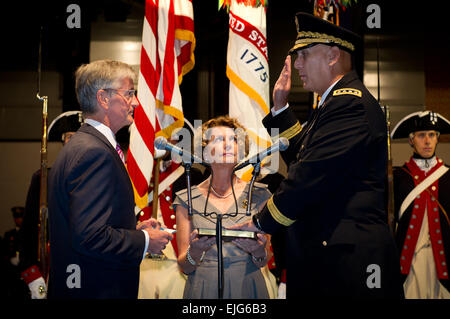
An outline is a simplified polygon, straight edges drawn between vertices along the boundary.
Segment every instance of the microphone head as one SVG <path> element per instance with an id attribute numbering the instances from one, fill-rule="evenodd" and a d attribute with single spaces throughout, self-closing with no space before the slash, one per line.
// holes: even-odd
<path id="1" fill-rule="evenodd" d="M 154 141 L 154 147 L 157 149 L 161 150 L 165 150 L 165 148 L 168 142 L 167 139 L 162 136 L 158 136 Z"/>
<path id="2" fill-rule="evenodd" d="M 286 137 L 282 137 L 278 140 L 280 147 L 279 145 L 279 150 L 281 151 L 285 151 L 289 146 L 289 141 Z"/>

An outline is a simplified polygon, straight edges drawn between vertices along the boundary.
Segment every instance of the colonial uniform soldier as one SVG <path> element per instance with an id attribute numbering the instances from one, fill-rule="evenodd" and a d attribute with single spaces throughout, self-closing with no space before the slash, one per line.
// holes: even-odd
<path id="1" fill-rule="evenodd" d="M 140 277 L 138 299 L 178 299 L 182 298 L 186 280 L 186 276 L 180 271 L 177 262 L 178 249 L 176 243 L 176 232 L 173 239 L 167 245 L 161 255 L 147 254 L 140 266 Z M 160 167 L 154 167 L 160 170 L 158 188 L 161 192 L 158 202 L 158 210 L 156 218 L 159 221 L 169 229 L 176 229 L 176 223 L 175 212 L 172 205 L 172 201 L 174 194 L 175 181 L 185 181 L 184 174 L 181 178 L 179 170 L 185 170 L 180 166 L 176 165 L 170 160 L 161 160 Z M 153 201 L 150 205 L 145 207 L 138 215 L 139 222 L 152 217 Z M 196 179 L 195 175 L 198 171 L 194 168 L 194 180 Z M 154 175 L 152 181 L 154 184 Z M 160 162 L 155 161 L 155 164 Z"/>
<path id="2" fill-rule="evenodd" d="M 20 230 L 23 224 L 24 207 L 16 206 L 11 208 L 13 220 L 14 218 L 15 228 L 5 232 L 3 242 L 4 254 L 1 258 L 5 258 L 5 263 L 6 267 L 5 271 L 1 274 L 4 278 L 5 285 L 4 290 L 8 298 L 13 298 L 17 300 L 27 299 L 27 288 L 23 281 L 20 278 L 20 274 L 19 263 L 22 256 L 20 254 Z"/>
<path id="3" fill-rule="evenodd" d="M 38 259 L 38 245 L 39 233 L 38 226 L 39 222 L 40 180 L 40 176 L 41 170 L 39 169 L 33 174 L 27 195 L 23 225 L 21 232 L 22 249 L 21 256 L 20 267 L 22 271 L 21 277 L 29 287 L 32 299 L 41 299 L 46 297 L 46 279 L 43 278 L 38 266 L 37 257 Z M 69 111 L 61 114 L 52 121 L 48 128 L 48 142 L 62 142 L 64 146 L 67 143 L 72 135 L 78 130 L 84 121 L 81 115 L 81 111 Z"/>
<path id="4" fill-rule="evenodd" d="M 161 255 L 147 254 L 140 266 L 139 299 L 182 299 L 187 276 L 179 269 L 177 261 L 178 251 L 176 236 L 174 232 L 174 237 L 167 245 Z M 159 170 L 158 183 L 158 193 L 159 193 L 156 219 L 167 228 L 177 230 L 176 217 L 174 208 L 172 204 L 175 197 L 176 192 L 186 187 L 186 175 L 182 166 L 172 161 L 168 152 L 155 149 L 155 157 L 160 159 L 154 161 L 154 171 Z M 150 203 L 144 203 L 146 206 L 139 212 L 138 219 L 138 223 L 152 217 L 154 201 Z M 191 168 L 191 184 L 195 185 L 204 180 L 203 171 L 194 164 Z M 184 130 L 188 130 L 192 134 L 190 124 L 185 118 Z M 179 140 L 179 133 L 173 133 L 171 138 L 175 140 Z M 152 181 L 151 186 L 155 185 L 155 173 L 152 177 Z M 135 199 L 139 198 L 136 193 Z"/>
<path id="5" fill-rule="evenodd" d="M 401 167 L 394 168 L 394 200 L 397 226 L 396 239 L 400 252 L 400 263 L 404 289 L 406 298 L 450 298 L 450 285 L 448 264 L 450 260 L 450 224 L 448 213 L 450 206 L 450 176 L 449 169 L 435 153 L 439 135 L 450 133 L 450 122 L 440 115 L 431 111 L 412 113 L 401 120 L 392 131 L 392 139 L 408 138 L 413 151 L 411 158 Z"/>
<path id="6" fill-rule="evenodd" d="M 288 229 L 287 290 L 287 299 L 309 296 L 331 296 L 361 298 L 397 298 L 402 296 L 397 249 L 391 232 L 387 224 L 387 215 L 385 206 L 387 150 L 385 119 L 380 106 L 352 69 L 352 60 L 361 40 L 356 34 L 317 17 L 304 13 L 296 13 L 297 39 L 290 52 L 297 54 L 294 66 L 298 71 L 304 88 L 321 96 L 320 102 L 305 126 L 301 126 L 287 102 L 288 95 L 290 91 L 291 57 L 287 57 L 281 74 L 275 85 L 273 94 L 274 106 L 271 113 L 263 120 L 266 129 L 278 127 L 281 135 L 289 139 L 289 148 L 281 154 L 288 166 L 288 175 L 262 211 L 253 217 L 253 221 L 233 228 L 264 231 L 271 234 L 283 227 Z"/>

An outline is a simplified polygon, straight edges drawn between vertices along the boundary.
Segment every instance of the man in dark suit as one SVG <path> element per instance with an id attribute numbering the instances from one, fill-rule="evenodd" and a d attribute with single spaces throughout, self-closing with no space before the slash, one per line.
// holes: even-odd
<path id="1" fill-rule="evenodd" d="M 274 109 L 263 121 L 266 128 L 279 128 L 280 135 L 289 138 L 290 148 L 281 153 L 288 166 L 288 176 L 269 200 L 265 208 L 248 223 L 237 227 L 271 233 L 288 226 L 287 299 L 308 296 L 322 296 L 366 298 L 377 297 L 400 297 L 402 292 L 399 277 L 399 267 L 394 239 L 386 222 L 387 216 L 384 205 L 386 170 L 387 139 L 384 117 L 379 105 L 352 69 L 352 56 L 360 40 L 357 34 L 305 13 L 297 13 L 296 20 L 298 35 L 295 43 L 290 52 L 297 54 L 294 66 L 298 71 L 305 89 L 315 92 L 321 96 L 320 102 L 303 129 L 288 105 L 291 71 L 291 56 L 286 57 L 285 65 L 273 91 Z"/>
<path id="2" fill-rule="evenodd" d="M 48 197 L 50 245 L 50 269 L 48 298 L 136 298 L 138 293 L 139 273 L 139 266 L 146 252 L 159 254 L 173 236 L 160 229 L 160 224 L 154 220 L 143 222 L 136 230 L 136 218 L 134 212 L 134 198 L 132 186 L 124 164 L 123 154 L 115 139 L 115 135 L 119 129 L 133 122 L 133 112 L 138 103 L 135 94 L 133 79 L 135 75 L 131 67 L 122 62 L 104 60 L 82 65 L 76 72 L 76 90 L 79 103 L 85 119 L 85 123 L 61 150 L 49 174 Z"/>

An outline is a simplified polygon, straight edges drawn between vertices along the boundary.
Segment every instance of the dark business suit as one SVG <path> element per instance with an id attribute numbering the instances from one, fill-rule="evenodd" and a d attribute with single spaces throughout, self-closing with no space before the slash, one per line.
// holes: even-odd
<path id="1" fill-rule="evenodd" d="M 116 151 L 102 134 L 90 125 L 84 124 L 60 152 L 49 174 L 49 188 L 48 195 L 50 246 L 49 298 L 136 298 L 138 293 L 139 267 L 145 248 L 145 234 L 136 228 L 136 220 L 134 212 L 134 197 L 131 183 L 125 167 Z M 68 288 L 76 283 L 75 273 L 69 265 L 79 265 L 81 282 L 81 288 Z"/>
<path id="2" fill-rule="evenodd" d="M 305 127 L 301 128 L 292 110 L 288 109 L 274 117 L 270 113 L 263 121 L 266 128 L 280 128 L 280 135 L 289 138 L 290 145 L 287 151 L 281 153 L 288 166 L 288 175 L 258 217 L 263 230 L 272 233 L 284 226 L 288 226 L 287 297 L 310 296 L 387 297 L 401 296 L 401 286 L 399 282 L 399 267 L 397 253 L 393 237 L 386 223 L 386 211 L 384 205 L 386 169 L 386 127 L 383 114 L 379 105 L 357 77 L 356 72 L 350 72 L 338 81 L 326 98 L 323 105 L 314 111 Z M 380 282 L 374 277 L 368 277 L 375 272 L 371 265 L 378 265 L 380 270 Z"/>

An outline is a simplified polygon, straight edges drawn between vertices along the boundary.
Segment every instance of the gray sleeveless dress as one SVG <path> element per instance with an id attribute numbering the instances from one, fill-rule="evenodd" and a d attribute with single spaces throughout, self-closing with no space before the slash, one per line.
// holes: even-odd
<path id="1" fill-rule="evenodd" d="M 253 263 L 251 255 L 241 249 L 232 243 L 224 241 L 222 246 L 224 266 L 224 284 L 223 295 L 224 299 L 268 299 L 269 296 L 264 278 L 259 268 Z M 186 299 L 218 299 L 218 265 L 217 248 L 215 243 L 206 253 L 203 260 L 196 270 L 188 275 L 183 297 Z M 206 198 L 198 189 L 196 185 L 191 188 L 193 215 L 191 221 L 194 228 L 211 228 L 215 230 L 216 226 L 216 220 L 214 215 L 206 217 L 203 214 L 206 201 Z M 235 224 L 245 222 L 252 217 L 245 215 L 249 184 L 247 184 L 246 188 L 237 200 L 238 204 L 238 215 L 235 217 L 224 217 L 222 224 L 224 228 Z M 264 184 L 255 183 L 253 189 L 251 211 L 251 215 L 257 213 L 257 207 L 272 195 Z M 187 190 L 185 189 L 178 192 L 173 204 L 175 210 L 177 205 L 181 205 L 187 209 Z M 207 213 L 219 211 L 208 201 Z M 233 204 L 228 211 L 223 213 L 235 213 L 235 205 Z"/>

